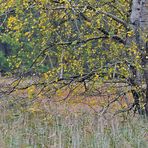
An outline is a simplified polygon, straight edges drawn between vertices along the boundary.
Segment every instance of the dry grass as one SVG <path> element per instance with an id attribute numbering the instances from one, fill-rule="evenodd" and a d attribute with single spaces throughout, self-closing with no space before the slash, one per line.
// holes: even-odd
<path id="1" fill-rule="evenodd" d="M 93 87 L 96 89 L 84 93 L 84 89 L 82 85 L 78 86 L 70 96 L 66 97 L 69 93 L 69 89 L 65 88 L 57 92 L 52 98 L 48 97 L 48 93 L 39 95 L 33 102 L 31 101 L 35 98 L 29 98 L 28 95 L 27 89 L 15 91 L 9 95 L 2 95 L 0 104 L 1 108 L 0 119 L 0 147 L 5 148 L 120 148 L 144 148 L 148 147 L 148 124 L 146 119 L 143 119 L 137 115 L 135 116 L 131 113 L 122 113 L 117 116 L 113 116 L 113 114 L 116 110 L 123 109 L 129 105 L 132 101 L 131 93 L 127 93 L 128 103 L 125 96 L 120 96 L 117 100 L 108 107 L 108 103 L 113 101 L 117 96 L 116 94 L 112 92 L 121 92 L 127 88 L 120 85 L 113 84 L 111 88 L 107 83 L 104 87 Z M 0 90 L 6 90 L 8 87 L 10 90 L 10 84 L 13 80 L 4 79 L 0 81 L 0 85 L 5 86 Z M 28 80 L 22 83 L 21 86 L 26 86 L 26 83 L 30 84 L 37 80 L 34 80 Z M 35 93 L 36 95 L 41 88 L 35 88 Z M 32 103 L 26 106 L 24 104 L 30 102 Z M 103 112 L 105 109 L 107 113 Z M 118 87 L 121 89 L 119 91 Z"/>
<path id="2" fill-rule="evenodd" d="M 46 112 L 42 113 L 32 113 L 28 112 L 24 113 L 18 112 L 5 112 L 1 113 L 0 126 L 0 143 L 2 148 L 35 148 L 33 147 L 42 148 L 46 147 L 49 148 L 85 148 L 83 147 L 90 148 L 119 148 L 117 147 L 126 148 L 146 148 L 148 145 L 148 138 L 147 134 L 148 130 L 148 125 L 147 121 L 139 118 L 135 118 L 127 117 L 127 119 L 123 118 L 116 117 L 112 119 L 108 120 L 102 117 L 99 117 L 90 110 L 84 110 L 82 109 L 76 112 L 68 111 L 70 110 L 65 110 L 65 112 L 59 112 L 55 109 L 62 106 L 57 106 L 50 109 L 50 113 Z"/>

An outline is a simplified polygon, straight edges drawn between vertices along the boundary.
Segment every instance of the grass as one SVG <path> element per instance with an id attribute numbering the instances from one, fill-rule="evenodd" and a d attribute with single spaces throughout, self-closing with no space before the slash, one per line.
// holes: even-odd
<path id="1" fill-rule="evenodd" d="M 148 120 L 138 116 L 138 115 L 133 116 L 133 113 L 122 113 L 116 116 L 112 116 L 111 112 L 108 112 L 102 116 L 98 113 L 97 115 L 96 111 L 98 111 L 102 108 L 99 106 L 101 100 L 107 100 L 107 98 L 100 98 L 97 96 L 88 96 L 82 99 L 84 100 L 80 102 L 82 96 L 73 97 L 70 101 L 58 102 L 42 98 L 36 101 L 33 105 L 28 108 L 20 105 L 22 101 L 25 102 L 32 101 L 27 97 L 25 89 L 22 91 L 16 91 L 12 94 L 8 96 L 2 96 L 0 104 L 0 148 L 148 148 Z M 118 108 L 120 102 L 119 102 L 111 108 L 119 109 Z M 60 97 L 62 92 L 59 92 L 59 97 Z M 96 105 L 96 101 L 98 101 L 98 105 Z M 4 81 L 0 84 L 3 85 Z"/>
<path id="2" fill-rule="evenodd" d="M 115 117 L 112 119 L 108 120 L 101 117 L 97 117 L 90 111 L 86 112 L 82 111 L 75 113 L 70 112 L 64 115 L 56 113 L 57 114 L 37 113 L 14 113 L 10 119 L 10 115 L 3 112 L 1 115 L 0 126 L 0 147 L 3 148 L 120 148 L 118 147 L 125 148 L 144 148 L 148 147 L 148 124 L 146 120 L 137 117 L 124 119 L 120 117 Z"/>

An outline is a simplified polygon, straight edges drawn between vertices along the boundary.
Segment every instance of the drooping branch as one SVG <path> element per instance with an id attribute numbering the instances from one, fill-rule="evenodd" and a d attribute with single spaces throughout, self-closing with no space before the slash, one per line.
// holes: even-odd
<path id="1" fill-rule="evenodd" d="M 121 43 L 125 45 L 126 44 L 125 40 L 116 35 L 112 35 L 114 36 L 111 36 L 111 39 L 117 42 Z M 99 28 L 97 29 L 106 35 L 109 36 L 109 32 L 102 28 Z"/>

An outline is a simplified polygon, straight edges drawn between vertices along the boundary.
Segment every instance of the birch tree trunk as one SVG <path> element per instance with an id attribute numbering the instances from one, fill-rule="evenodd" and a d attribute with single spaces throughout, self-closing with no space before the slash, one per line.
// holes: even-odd
<path id="1" fill-rule="evenodd" d="M 131 19 L 131 23 L 132 23 L 135 30 L 135 39 L 137 44 L 139 48 L 142 52 L 142 55 L 143 63 L 142 67 L 144 67 L 144 75 L 146 86 L 146 91 L 145 106 L 145 110 L 147 117 L 148 115 L 148 40 L 147 42 L 148 34 L 148 0 L 133 0 L 132 8 Z"/>

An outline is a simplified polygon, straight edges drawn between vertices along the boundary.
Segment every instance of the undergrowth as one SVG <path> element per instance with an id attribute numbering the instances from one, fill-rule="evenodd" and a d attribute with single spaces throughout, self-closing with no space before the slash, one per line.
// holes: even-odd
<path id="1" fill-rule="evenodd" d="M 27 113 L 17 112 L 13 112 L 13 114 L 11 110 L 11 115 L 6 111 L 1 112 L 0 118 L 0 147 L 3 148 L 120 148 L 144 148 L 148 147 L 148 124 L 146 120 L 138 117 L 127 117 L 126 119 L 121 117 L 115 117 L 108 120 L 102 117 L 99 117 L 90 111 L 85 112 L 81 110 L 76 113 L 69 112 L 67 115 L 63 115 L 57 112 L 55 114 L 43 113 L 33 113 L 25 112 Z"/>

